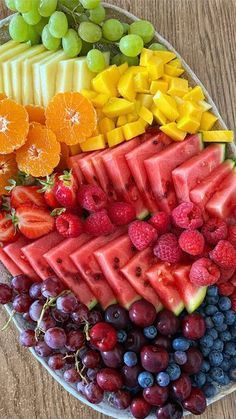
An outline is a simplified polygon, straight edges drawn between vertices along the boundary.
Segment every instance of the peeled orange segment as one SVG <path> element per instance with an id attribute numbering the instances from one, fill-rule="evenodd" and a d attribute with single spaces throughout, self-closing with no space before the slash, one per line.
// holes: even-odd
<path id="1" fill-rule="evenodd" d="M 0 154 L 7 154 L 11 153 L 21 147 L 26 141 L 27 136 L 29 128 L 29 120 L 27 112 L 23 106 L 10 99 L 4 99 L 0 101 Z"/>
<path id="2" fill-rule="evenodd" d="M 9 193 L 5 188 L 5 187 L 10 185 L 8 181 L 10 180 L 8 179 L 12 179 L 16 178 L 18 170 L 16 162 L 15 156 L 12 152 L 12 154 L 4 155 L 0 155 L 0 195 Z"/>
<path id="3" fill-rule="evenodd" d="M 7 97 L 4 93 L 0 93 L 0 100 L 6 99 Z"/>
<path id="4" fill-rule="evenodd" d="M 37 122 L 43 125 L 45 125 L 46 118 L 45 115 L 45 108 L 44 108 L 40 106 L 30 105 L 26 105 L 25 108 L 28 114 L 29 118 L 29 122 Z"/>
<path id="5" fill-rule="evenodd" d="M 95 109 L 90 101 L 79 93 L 75 92 L 69 93 L 60 93 L 55 96 L 54 97 L 46 109 L 46 124 L 55 134 L 58 141 L 66 143 L 68 145 L 75 145 L 79 143 L 84 142 L 86 138 L 91 137 L 97 125 L 97 118 Z"/>
<path id="6" fill-rule="evenodd" d="M 44 126 L 37 123 L 31 123 L 30 126 L 28 137 L 26 142 L 23 147 L 16 152 L 16 159 L 18 166 L 20 170 L 35 177 L 39 177 L 46 176 L 52 173 L 53 169 L 57 166 L 60 160 L 60 153 L 61 149 L 60 144 L 57 140 L 55 134 L 48 128 Z"/>

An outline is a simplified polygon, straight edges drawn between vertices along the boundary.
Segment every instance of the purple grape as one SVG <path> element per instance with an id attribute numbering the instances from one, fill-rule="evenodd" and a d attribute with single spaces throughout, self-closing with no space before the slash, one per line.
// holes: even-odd
<path id="1" fill-rule="evenodd" d="M 167 404 L 163 406 L 158 408 L 156 414 L 157 419 L 181 419 L 183 416 L 183 410 L 181 406 L 179 404 L 175 403 L 167 403 Z"/>
<path id="2" fill-rule="evenodd" d="M 41 315 L 44 305 L 44 303 L 42 301 L 36 300 L 31 305 L 29 309 L 29 314 L 31 319 L 36 322 L 38 321 Z M 45 318 L 45 315 L 44 316 Z"/>
<path id="3" fill-rule="evenodd" d="M 141 330 L 137 329 L 134 329 L 128 333 L 127 339 L 125 343 L 125 349 L 128 351 L 137 352 L 135 353 L 140 353 L 142 347 L 148 342 L 146 338 L 144 336 Z"/>
<path id="4" fill-rule="evenodd" d="M 69 314 L 65 313 L 62 312 L 55 307 L 51 311 L 52 318 L 58 323 L 64 324 L 68 322 L 69 318 Z"/>
<path id="5" fill-rule="evenodd" d="M 53 328 L 56 326 L 56 321 L 49 315 L 47 315 L 40 323 L 39 328 L 44 332 L 46 332 L 48 329 Z"/>
<path id="6" fill-rule="evenodd" d="M 51 369 L 55 370 L 59 370 L 63 368 L 65 364 L 64 355 L 60 353 L 55 354 L 51 355 L 48 361 L 48 364 Z"/>
<path id="7" fill-rule="evenodd" d="M 129 315 L 127 311 L 122 307 L 116 304 L 114 304 L 107 308 L 105 312 L 105 321 L 109 323 L 115 327 L 117 329 L 125 329 L 130 323 Z"/>
<path id="8" fill-rule="evenodd" d="M 87 384 L 84 388 L 84 393 L 83 393 L 89 402 L 93 404 L 98 404 L 102 402 L 104 395 L 104 391 L 100 388 L 98 384 L 94 382 Z"/>
<path id="9" fill-rule="evenodd" d="M 63 375 L 64 380 L 69 383 L 76 383 L 82 380 L 78 372 L 75 368 L 71 368 L 67 370 L 66 370 Z"/>
<path id="10" fill-rule="evenodd" d="M 100 355 L 97 351 L 89 350 L 83 355 L 81 359 L 83 364 L 86 368 L 95 368 L 99 366 L 101 359 Z"/>
<path id="11" fill-rule="evenodd" d="M 20 294 L 16 296 L 13 301 L 13 308 L 16 312 L 20 313 L 24 313 L 29 311 L 30 306 L 32 302 L 32 301 L 29 295 L 27 294 Z"/>
<path id="12" fill-rule="evenodd" d="M 104 363 L 107 367 L 114 368 L 118 368 L 122 366 L 123 362 L 123 358 L 124 350 L 122 346 L 120 345 L 116 345 L 114 349 L 110 351 L 105 352 L 101 352 L 101 355 Z"/>
<path id="13" fill-rule="evenodd" d="M 43 298 L 41 290 L 42 284 L 40 283 L 33 283 L 30 288 L 29 291 L 29 293 L 30 297 L 34 300 L 38 300 Z"/>
<path id="14" fill-rule="evenodd" d="M 74 294 L 70 293 L 59 297 L 58 298 L 56 304 L 58 310 L 64 313 L 69 314 L 74 312 L 75 311 L 78 304 L 78 302 Z"/>
<path id="15" fill-rule="evenodd" d="M 122 390 L 118 390 L 117 392 L 112 394 L 109 400 L 111 405 L 116 409 L 120 410 L 124 410 L 128 408 L 130 406 L 132 398 L 131 395 L 132 394 L 128 391 Z"/>
<path id="16" fill-rule="evenodd" d="M 71 352 L 75 352 L 79 349 L 83 347 L 85 340 L 85 336 L 83 332 L 78 330 L 79 331 L 70 331 L 67 335 L 66 341 L 65 345 L 67 350 Z"/>
<path id="17" fill-rule="evenodd" d="M 87 373 L 87 375 L 86 373 L 88 379 L 90 380 L 88 381 L 96 381 L 96 377 L 98 372 L 99 372 L 99 368 L 91 369 L 93 368 L 88 368 Z"/>
<path id="18" fill-rule="evenodd" d="M 37 343 L 34 330 L 32 330 L 28 329 L 30 330 L 25 330 L 20 333 L 19 341 L 21 346 L 26 347 L 34 347 L 36 344 Z"/>
<path id="19" fill-rule="evenodd" d="M 71 318 L 73 322 L 80 326 L 86 321 L 88 321 L 89 315 L 89 309 L 83 304 L 78 304 L 78 306 L 76 309 L 76 311 L 71 314 Z"/>
<path id="20" fill-rule="evenodd" d="M 55 349 L 61 349 L 65 347 L 66 341 L 66 335 L 63 329 L 58 327 L 54 327 L 47 330 L 44 337 L 45 341 L 50 348 Z"/>
<path id="21" fill-rule="evenodd" d="M 132 388 L 137 386 L 138 384 L 138 375 L 143 371 L 141 366 L 139 365 L 137 365 L 133 367 L 129 367 L 125 365 L 122 369 L 122 373 L 124 380 L 124 384 L 128 387 Z"/>
<path id="22" fill-rule="evenodd" d="M 28 293 L 30 288 L 32 284 L 32 280 L 28 277 L 27 276 L 22 274 L 14 277 L 13 278 L 11 282 L 12 287 L 14 291 L 20 294 L 24 293 Z"/>
<path id="23" fill-rule="evenodd" d="M 41 290 L 42 291 L 42 295 L 46 298 L 52 298 L 56 297 L 62 292 L 64 288 L 62 282 L 56 277 L 51 277 L 49 278 L 48 278 L 43 282 Z"/>
<path id="24" fill-rule="evenodd" d="M 101 312 L 96 310 L 94 310 L 89 313 L 88 321 L 90 325 L 94 325 L 98 323 L 103 321 L 103 316 Z"/>
<path id="25" fill-rule="evenodd" d="M 6 284 L 0 283 L 0 304 L 4 305 L 10 303 L 12 300 L 12 291 L 11 287 Z"/>
<path id="26" fill-rule="evenodd" d="M 37 342 L 34 348 L 35 351 L 38 356 L 42 357 L 46 357 L 50 356 L 53 352 L 53 350 L 47 345 L 45 341 L 41 341 Z"/>
<path id="27" fill-rule="evenodd" d="M 29 314 L 29 312 L 27 312 L 22 315 L 23 318 L 26 322 L 35 324 L 35 323 L 31 318 Z"/>

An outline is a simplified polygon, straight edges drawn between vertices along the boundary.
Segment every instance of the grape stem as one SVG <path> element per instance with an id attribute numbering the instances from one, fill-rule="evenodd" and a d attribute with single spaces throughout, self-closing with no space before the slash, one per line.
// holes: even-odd
<path id="1" fill-rule="evenodd" d="M 13 310 L 6 323 L 1 329 L 2 332 L 6 330 L 10 324 L 12 320 L 16 313 L 16 312 L 17 311 Z"/>

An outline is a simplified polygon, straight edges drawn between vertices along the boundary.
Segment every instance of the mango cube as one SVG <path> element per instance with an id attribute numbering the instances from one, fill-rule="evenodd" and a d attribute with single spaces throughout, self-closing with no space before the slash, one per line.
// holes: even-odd
<path id="1" fill-rule="evenodd" d="M 174 77 L 170 82 L 169 87 L 168 94 L 172 96 L 176 96 L 183 97 L 187 92 L 188 94 L 188 81 L 184 79 Z"/>
<path id="2" fill-rule="evenodd" d="M 188 116 L 185 116 L 179 120 L 177 126 L 180 130 L 185 131 L 192 134 L 196 133 L 199 129 L 200 125 L 200 122 L 199 122 L 192 117 Z"/>
<path id="3" fill-rule="evenodd" d="M 111 131 L 107 132 L 107 134 L 106 135 L 109 147 L 112 147 L 117 145 L 125 141 L 125 139 L 123 131 L 121 127 L 117 128 L 116 128 Z"/>
<path id="4" fill-rule="evenodd" d="M 179 114 L 175 100 L 170 96 L 159 91 L 158 91 L 154 97 L 153 99 L 155 104 L 162 113 L 166 116 L 169 121 L 175 121 L 179 116 Z"/>
<path id="5" fill-rule="evenodd" d="M 234 131 L 228 130 L 219 130 L 217 131 L 202 131 L 202 135 L 204 143 L 205 142 L 233 142 L 234 140 Z"/>
<path id="6" fill-rule="evenodd" d="M 148 63 L 148 62 L 154 55 L 154 51 L 144 48 L 143 49 L 140 56 L 140 66 L 146 67 Z"/>
<path id="7" fill-rule="evenodd" d="M 120 75 L 122 75 L 127 71 L 129 67 L 127 62 L 124 63 L 119 66 L 118 65 L 118 69 L 120 73 Z"/>
<path id="8" fill-rule="evenodd" d="M 169 62 L 169 66 L 170 65 L 177 68 L 181 68 L 182 66 L 181 60 L 177 58 Z"/>
<path id="9" fill-rule="evenodd" d="M 184 101 L 182 105 L 180 105 L 178 109 L 179 109 L 180 117 L 189 116 L 193 117 L 194 119 L 200 122 L 202 117 L 202 109 L 199 105 L 194 102 L 188 101 Z"/>
<path id="10" fill-rule="evenodd" d="M 92 84 L 93 88 L 97 93 L 101 93 L 106 94 L 110 97 L 116 97 L 118 94 L 117 89 L 117 85 L 119 81 L 120 77 L 120 73 L 118 67 L 114 65 L 113 65 L 104 70 L 100 73 L 92 80 Z"/>
<path id="11" fill-rule="evenodd" d="M 103 113 L 108 117 L 112 117 L 110 118 L 117 117 L 123 115 L 125 115 L 134 111 L 135 107 L 134 103 L 122 98 L 111 98 L 102 109 Z"/>
<path id="12" fill-rule="evenodd" d="M 97 95 L 97 93 L 92 90 L 84 89 L 82 89 L 81 92 L 81 94 L 85 97 L 90 100 L 94 99 Z"/>
<path id="13" fill-rule="evenodd" d="M 143 134 L 145 133 L 145 127 L 142 120 L 140 118 L 139 120 L 134 122 L 130 123 L 127 124 L 122 127 L 124 135 L 124 136 L 127 141 L 133 138 Z"/>
<path id="14" fill-rule="evenodd" d="M 194 101 L 198 102 L 199 101 L 204 100 L 205 97 L 202 89 L 201 86 L 196 86 L 186 94 L 183 98 L 186 100 Z"/>
<path id="15" fill-rule="evenodd" d="M 183 74 L 185 70 L 181 68 L 179 68 L 172 66 L 169 64 L 165 64 L 164 68 L 165 74 L 166 74 L 172 77 L 178 77 Z"/>
<path id="16" fill-rule="evenodd" d="M 168 82 L 167 82 L 163 80 L 156 80 L 151 82 L 150 91 L 151 94 L 155 95 L 158 90 L 159 90 L 164 93 L 167 93 L 168 87 Z"/>
<path id="17" fill-rule="evenodd" d="M 134 84 L 134 77 L 133 72 L 129 71 L 131 70 L 129 68 L 120 78 L 118 85 L 118 91 L 120 95 L 121 96 L 126 99 L 134 102 L 136 95 Z"/>
<path id="18" fill-rule="evenodd" d="M 70 156 L 74 156 L 80 153 L 81 151 L 81 149 L 80 144 L 78 144 L 74 145 L 68 146 Z"/>
<path id="19" fill-rule="evenodd" d="M 154 56 L 161 59 L 164 64 L 168 63 L 174 59 L 176 58 L 176 54 L 170 51 L 154 51 Z M 141 62 L 140 65 L 142 65 Z"/>
<path id="20" fill-rule="evenodd" d="M 149 74 L 152 80 L 156 80 L 162 77 L 164 73 L 164 66 L 163 61 L 159 58 L 154 56 L 148 61 L 147 68 Z"/>
<path id="21" fill-rule="evenodd" d="M 131 113 L 126 115 L 127 121 L 127 123 L 133 122 L 138 120 L 139 118 L 138 114 L 135 112 Z"/>
<path id="22" fill-rule="evenodd" d="M 103 149 L 106 147 L 106 144 L 104 135 L 101 134 L 94 137 L 92 137 L 88 139 L 82 143 L 80 145 L 83 152 L 93 151 Z"/>
<path id="23" fill-rule="evenodd" d="M 152 114 L 153 112 L 153 116 L 156 122 L 160 125 L 165 125 L 167 123 L 167 119 L 165 115 L 161 112 L 155 104 L 154 103 L 151 109 Z"/>
<path id="24" fill-rule="evenodd" d="M 105 117 L 98 122 L 100 123 L 98 123 L 101 134 L 105 134 L 110 131 L 114 129 L 115 129 L 115 124 L 113 120 L 107 117 Z"/>
<path id="25" fill-rule="evenodd" d="M 178 128 L 176 123 L 174 122 L 171 123 L 167 124 L 160 127 L 160 130 L 163 132 L 175 141 L 183 141 L 185 138 L 187 134 L 188 133 L 181 130 Z"/>
<path id="26" fill-rule="evenodd" d="M 120 127 L 124 125 L 128 122 L 127 117 L 126 115 L 122 115 L 118 117 L 116 125 L 118 127 Z"/>
<path id="27" fill-rule="evenodd" d="M 152 124 L 153 120 L 153 115 L 151 111 L 147 108 L 143 106 L 142 106 L 138 114 L 142 119 L 150 125 Z"/>
<path id="28" fill-rule="evenodd" d="M 204 100 L 202 100 L 198 102 L 198 105 L 204 110 L 202 111 L 207 111 L 211 109 L 212 107 L 211 105 Z"/>
<path id="29" fill-rule="evenodd" d="M 150 85 L 149 76 L 148 72 L 141 72 L 143 73 L 139 73 L 134 76 L 134 83 L 135 91 L 139 93 L 149 93 Z"/>
<path id="30" fill-rule="evenodd" d="M 150 109 L 153 104 L 153 96 L 149 94 L 138 94 L 136 98 L 138 100 L 135 102 L 140 102 L 142 106 L 145 106 L 146 108 Z"/>
<path id="31" fill-rule="evenodd" d="M 200 130 L 202 130 L 207 131 L 212 129 L 215 123 L 218 119 L 214 114 L 208 111 L 202 114 L 201 122 L 200 126 Z"/>

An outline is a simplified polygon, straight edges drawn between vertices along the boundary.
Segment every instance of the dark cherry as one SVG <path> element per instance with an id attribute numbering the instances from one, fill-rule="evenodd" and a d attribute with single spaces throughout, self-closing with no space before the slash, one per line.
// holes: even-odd
<path id="1" fill-rule="evenodd" d="M 71 318 L 73 322 L 74 322 L 79 326 L 81 326 L 86 321 L 88 321 L 89 315 L 89 309 L 83 304 L 78 304 L 76 311 L 71 314 Z"/>
<path id="2" fill-rule="evenodd" d="M 129 324 L 130 324 L 128 312 L 122 307 L 117 304 L 115 304 L 108 307 L 105 312 L 105 320 L 106 322 L 111 324 L 117 329 L 126 329 Z"/>
<path id="3" fill-rule="evenodd" d="M 110 404 L 116 409 L 120 410 L 124 410 L 128 408 L 130 406 L 132 398 L 130 392 L 125 390 L 118 390 L 117 392 L 112 394 L 109 400 Z"/>
<path id="4" fill-rule="evenodd" d="M 93 346 L 102 351 L 109 351 L 113 349 L 116 345 L 117 341 L 117 333 L 113 326 L 109 324 L 104 322 L 100 322 L 93 326 L 90 330 L 90 341 Z"/>
<path id="5" fill-rule="evenodd" d="M 123 362 L 123 358 L 124 350 L 122 346 L 118 344 L 110 351 L 101 352 L 102 359 L 104 363 L 107 367 L 116 368 L 118 368 L 122 366 Z"/>
<path id="6" fill-rule="evenodd" d="M 133 303 L 129 311 L 129 315 L 130 319 L 135 325 L 143 328 L 154 324 L 157 315 L 155 307 L 149 302 L 146 300 L 142 299 Z"/>
<path id="7" fill-rule="evenodd" d="M 133 367 L 129 367 L 125 365 L 122 369 L 122 373 L 124 380 L 124 384 L 128 387 L 133 388 L 131 387 L 136 387 L 138 383 L 138 376 L 142 371 L 142 367 L 138 365 L 137 365 Z"/>
<path id="8" fill-rule="evenodd" d="M 143 396 L 145 399 L 150 405 L 159 407 L 164 405 L 168 399 L 169 395 L 169 391 L 167 387 L 161 387 L 158 385 L 153 385 L 152 387 L 146 388 L 143 391 Z"/>
<path id="9" fill-rule="evenodd" d="M 204 319 L 201 315 L 197 313 L 193 313 L 186 316 L 185 317 L 182 321 L 182 332 L 185 337 L 192 340 L 197 340 L 204 336 L 206 331 L 206 324 Z"/>
<path id="10" fill-rule="evenodd" d="M 86 368 L 95 368 L 99 366 L 101 359 L 100 355 L 97 351 L 89 350 L 82 356 L 81 360 L 83 364 Z"/>
<path id="11" fill-rule="evenodd" d="M 97 382 L 100 387 L 105 391 L 109 391 L 111 392 L 118 391 L 123 385 L 123 378 L 121 374 L 118 370 L 110 368 L 105 368 L 101 370 L 100 370 L 97 375 Z"/>
<path id="12" fill-rule="evenodd" d="M 186 352 L 187 356 L 187 361 L 182 367 L 182 371 L 188 374 L 193 375 L 191 374 L 196 374 L 200 371 L 203 360 L 203 356 L 201 352 L 197 348 L 191 347 L 193 348 L 189 348 Z"/>
<path id="13" fill-rule="evenodd" d="M 16 292 L 20 294 L 24 293 L 28 293 L 30 288 L 32 284 L 32 280 L 27 276 L 22 274 L 14 277 L 13 278 L 11 282 L 12 287 L 14 290 Z"/>
<path id="14" fill-rule="evenodd" d="M 144 419 L 148 416 L 151 411 L 151 406 L 142 396 L 138 396 L 133 399 L 130 407 L 132 415 L 137 419 Z"/>
<path id="15" fill-rule="evenodd" d="M 98 323 L 103 321 L 103 316 L 101 312 L 97 310 L 94 310 L 90 312 L 88 317 L 88 321 L 90 325 L 94 325 Z"/>
<path id="16" fill-rule="evenodd" d="M 147 340 L 144 336 L 142 331 L 138 329 L 134 329 L 128 333 L 127 339 L 125 343 L 125 347 L 127 351 L 132 351 L 138 353 L 140 352 L 143 346 L 147 344 Z"/>
<path id="17" fill-rule="evenodd" d="M 181 406 L 179 404 L 170 402 L 169 403 L 157 409 L 156 414 L 157 419 L 181 419 L 183 416 L 183 410 Z"/>
<path id="18" fill-rule="evenodd" d="M 170 338 L 166 337 L 168 336 L 164 336 L 158 335 L 160 336 L 157 336 L 153 343 L 156 347 L 157 346 L 161 347 L 165 349 L 169 352 L 170 352 L 172 347 Z"/>
<path id="19" fill-rule="evenodd" d="M 206 402 L 206 398 L 202 390 L 198 388 L 193 388 L 191 393 L 189 397 L 183 402 L 183 407 L 188 411 L 196 415 L 200 415 L 201 414 L 205 411 L 207 406 Z"/>
<path id="20" fill-rule="evenodd" d="M 189 376 L 185 374 L 182 374 L 180 378 L 176 380 L 171 383 L 171 392 L 174 398 L 181 402 L 188 398 L 190 395 L 192 388 L 191 380 Z"/>
<path id="21" fill-rule="evenodd" d="M 175 335 L 178 331 L 180 326 L 180 322 L 178 317 L 177 317 L 170 311 L 165 309 L 159 313 L 158 312 L 156 326 L 158 331 L 163 335 L 167 336 L 171 336 Z"/>
<path id="22" fill-rule="evenodd" d="M 98 384 L 94 382 L 92 382 L 84 386 L 84 389 L 82 390 L 82 394 L 86 397 L 89 402 L 93 404 L 98 404 L 102 402 L 104 396 L 104 392 Z M 80 388 L 81 386 L 79 384 L 77 386 L 77 390 L 79 385 Z"/>
<path id="23" fill-rule="evenodd" d="M 67 350 L 71 352 L 75 352 L 83 346 L 85 341 L 85 336 L 83 332 L 78 330 L 76 331 L 71 330 L 67 335 L 66 341 L 66 345 L 65 346 Z"/>
<path id="24" fill-rule="evenodd" d="M 152 373 L 157 373 L 163 371 L 167 368 L 169 361 L 169 357 L 168 353 L 164 348 L 155 346 L 153 345 L 147 345 L 149 346 L 144 346 L 141 351 L 141 363 L 144 369 Z"/>

